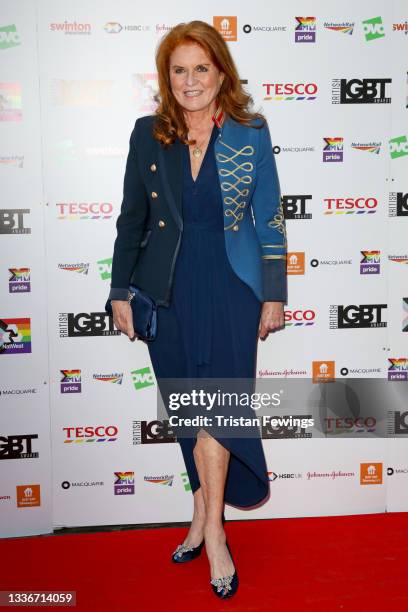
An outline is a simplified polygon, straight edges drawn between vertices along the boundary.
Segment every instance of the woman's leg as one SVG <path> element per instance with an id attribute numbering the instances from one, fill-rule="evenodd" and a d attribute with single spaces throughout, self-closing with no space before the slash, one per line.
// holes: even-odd
<path id="1" fill-rule="evenodd" d="M 204 535 L 207 555 L 210 563 L 211 577 L 216 578 L 233 574 L 234 566 L 226 545 L 226 537 L 222 522 L 222 515 L 224 507 L 224 492 L 230 454 L 228 450 L 206 432 L 200 429 L 193 452 L 196 465 L 199 476 L 206 514 L 204 529 Z"/>
<path id="2" fill-rule="evenodd" d="M 204 537 L 204 528 L 206 516 L 206 511 L 201 487 L 196 490 L 193 496 L 194 502 L 194 512 L 190 528 L 186 538 L 183 543 L 187 546 L 196 547 L 201 543 Z"/>

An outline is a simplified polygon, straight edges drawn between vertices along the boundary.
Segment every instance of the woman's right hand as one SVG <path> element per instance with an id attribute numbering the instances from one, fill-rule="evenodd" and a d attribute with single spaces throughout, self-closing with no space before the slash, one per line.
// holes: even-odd
<path id="1" fill-rule="evenodd" d="M 128 336 L 130 340 L 134 340 L 136 336 L 133 326 L 133 321 L 132 310 L 130 305 L 128 301 L 124 300 L 112 300 L 111 302 L 112 306 L 114 323 L 117 328 Z"/>

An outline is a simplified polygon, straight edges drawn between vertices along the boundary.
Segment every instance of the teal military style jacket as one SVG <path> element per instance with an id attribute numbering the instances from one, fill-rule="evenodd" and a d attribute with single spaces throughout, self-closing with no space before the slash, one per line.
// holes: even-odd
<path id="1" fill-rule="evenodd" d="M 287 247 L 285 222 L 282 206 L 279 182 L 268 124 L 258 129 L 241 124 L 222 114 L 213 117 L 219 132 L 215 140 L 214 149 L 222 198 L 226 251 L 232 268 L 239 278 L 249 286 L 260 301 L 287 301 L 286 256 Z M 183 231 L 182 204 L 182 145 L 178 139 L 167 148 L 153 138 L 154 114 L 137 119 L 130 138 L 130 146 L 126 166 L 121 212 L 117 220 L 117 235 L 114 246 L 110 299 L 127 300 L 129 283 L 134 284 L 151 296 L 158 305 L 170 306 L 172 280 Z M 263 124 L 259 118 L 252 122 Z"/>

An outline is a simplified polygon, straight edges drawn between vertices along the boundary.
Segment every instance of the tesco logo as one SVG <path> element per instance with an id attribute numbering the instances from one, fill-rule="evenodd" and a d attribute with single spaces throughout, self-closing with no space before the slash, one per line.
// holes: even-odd
<path id="1" fill-rule="evenodd" d="M 306 325 L 312 325 L 315 323 L 316 313 L 312 309 L 302 310 L 300 309 L 296 310 L 284 309 L 284 315 L 285 325 L 291 325 L 295 326 Z"/>
<path id="2" fill-rule="evenodd" d="M 95 202 L 91 203 L 79 202 L 81 203 L 73 202 L 68 203 L 58 203 L 56 204 L 58 211 L 58 219 L 102 219 L 107 219 L 111 218 L 113 210 L 113 204 L 106 202 Z"/>
<path id="3" fill-rule="evenodd" d="M 317 94 L 318 88 L 316 83 L 263 83 L 262 85 L 265 89 L 265 95 L 268 96 L 291 96 L 295 95 L 300 96 L 314 96 Z"/>
<path id="4" fill-rule="evenodd" d="M 106 426 L 102 425 L 94 427 L 93 426 L 79 427 L 64 427 L 63 430 L 66 435 L 65 442 L 93 441 L 90 439 L 99 439 L 96 441 L 116 441 L 118 433 L 118 429 L 115 425 Z"/>
<path id="5" fill-rule="evenodd" d="M 326 212 L 330 214 L 337 211 L 360 212 L 358 213 L 365 212 L 371 213 L 375 212 L 378 205 L 378 200 L 374 197 L 365 198 L 365 197 L 354 198 L 348 197 L 350 198 L 324 198 L 324 202 L 326 203 Z"/>

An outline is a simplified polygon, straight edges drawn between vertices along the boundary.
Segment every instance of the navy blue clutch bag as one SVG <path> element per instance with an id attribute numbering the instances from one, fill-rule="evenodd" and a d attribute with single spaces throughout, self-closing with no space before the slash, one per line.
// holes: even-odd
<path id="1" fill-rule="evenodd" d="M 134 331 L 140 339 L 147 342 L 152 341 L 156 338 L 157 332 L 157 306 L 154 300 L 140 289 L 131 284 L 129 287 L 129 295 L 128 300 L 132 310 Z M 105 307 L 106 312 L 111 316 L 113 315 L 111 300 L 107 300 Z"/>

